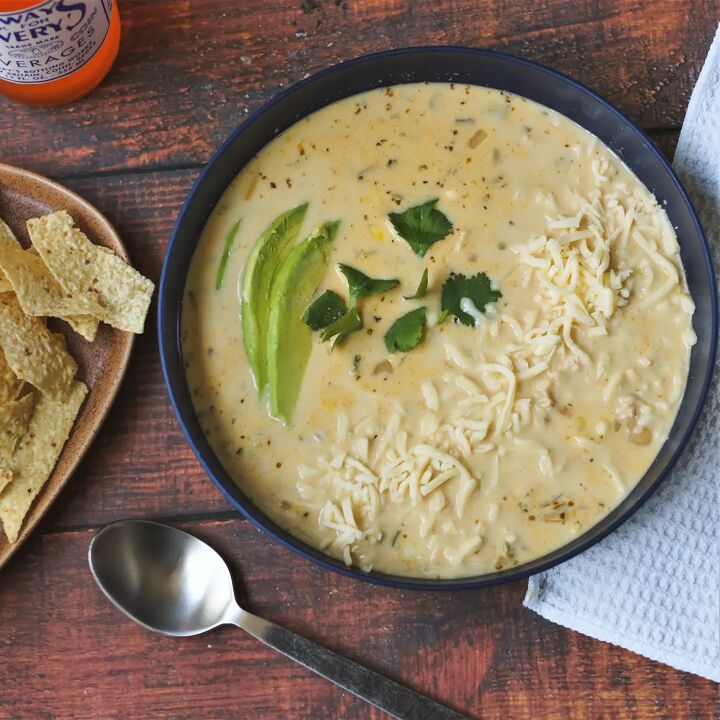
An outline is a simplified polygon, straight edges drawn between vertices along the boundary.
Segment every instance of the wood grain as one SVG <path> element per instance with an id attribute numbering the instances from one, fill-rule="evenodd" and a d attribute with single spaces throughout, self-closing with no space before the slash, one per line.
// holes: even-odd
<path id="1" fill-rule="evenodd" d="M 487 591 L 444 594 L 394 591 L 361 584 L 321 570 L 270 544 L 244 520 L 180 523 L 183 528 L 211 542 L 229 559 L 238 580 L 239 597 L 250 609 L 386 673 L 475 718 L 571 718 L 581 720 L 604 718 L 711 718 L 719 708 L 712 683 L 664 667 L 556 626 L 521 608 L 524 582 Z M 0 715 L 10 718 L 231 718 L 381 719 L 382 715 L 231 627 L 204 636 L 179 640 L 154 635 L 129 622 L 96 590 L 85 563 L 90 530 L 36 536 L 26 545 L 24 561 L 14 560 L 4 573 L 0 593 L 3 692 Z"/>
<path id="2" fill-rule="evenodd" d="M 240 121 L 281 88 L 325 66 L 368 52 L 420 44 L 460 44 L 501 50 L 550 65 L 590 85 L 647 128 L 678 128 L 720 12 L 720 0 L 694 0 L 691 13 L 684 1 L 642 2 L 635 0 L 587 0 L 580 2 L 552 0 L 531 4 L 511 0 L 419 2 L 406 0 L 282 0 L 270 4 L 262 0 L 218 3 L 213 0 L 169 1 L 120 3 L 124 32 L 119 60 L 102 87 L 83 101 L 51 111 L 25 108 L 1 101 L 0 134 L 13 140 L 3 146 L 3 161 L 54 176 L 123 169 L 185 167 L 205 162 L 217 146 Z"/>

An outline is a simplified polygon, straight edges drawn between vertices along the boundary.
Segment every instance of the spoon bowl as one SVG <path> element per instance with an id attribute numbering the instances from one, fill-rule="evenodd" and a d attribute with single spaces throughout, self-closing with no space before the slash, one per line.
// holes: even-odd
<path id="1" fill-rule="evenodd" d="M 149 521 L 120 521 L 104 527 L 92 540 L 89 550 L 89 564 L 95 580 L 108 598 L 129 617 L 148 629 L 173 636 L 189 636 L 204 632 L 227 622 L 228 614 L 236 608 L 231 575 L 222 557 L 207 544 L 180 530 Z"/>
<path id="2" fill-rule="evenodd" d="M 461 715 L 387 678 L 282 627 L 278 626 L 240 608 L 235 600 L 231 575 L 222 557 L 204 542 L 183 531 L 152 521 L 126 520 L 113 523 L 100 530 L 90 543 L 88 558 L 93 577 L 107 598 L 130 618 L 149 630 L 177 637 L 197 635 L 223 624 L 234 624 L 264 643 L 356 695 L 402 720 L 429 718 L 436 720 L 463 720 Z"/>

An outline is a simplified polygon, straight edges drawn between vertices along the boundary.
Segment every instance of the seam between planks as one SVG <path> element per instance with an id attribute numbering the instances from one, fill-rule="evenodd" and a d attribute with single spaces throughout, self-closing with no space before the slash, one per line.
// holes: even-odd
<path id="1" fill-rule="evenodd" d="M 171 515 L 151 515 L 140 517 L 119 517 L 115 520 L 133 519 L 154 521 L 168 524 L 194 522 L 208 522 L 212 521 L 219 522 L 231 520 L 245 520 L 241 513 L 233 510 L 213 511 L 191 513 L 179 513 Z M 85 532 L 91 530 L 96 530 L 115 521 L 99 521 L 94 523 L 93 522 L 62 526 L 58 526 L 46 529 L 39 528 L 34 535 L 47 536 Z"/>
<path id="2" fill-rule="evenodd" d="M 125 177 L 135 175 L 143 175 L 190 171 L 200 171 L 207 163 L 205 162 L 196 162 L 192 163 L 185 163 L 151 166 L 131 167 L 127 167 L 109 170 L 85 171 L 81 171 L 76 173 L 58 174 L 53 174 L 52 178 L 58 181 L 70 181 L 90 179 L 98 179 L 118 177 Z"/>

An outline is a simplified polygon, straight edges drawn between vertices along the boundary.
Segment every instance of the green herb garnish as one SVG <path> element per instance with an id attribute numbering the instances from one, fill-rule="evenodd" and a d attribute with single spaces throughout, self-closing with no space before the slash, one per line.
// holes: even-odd
<path id="1" fill-rule="evenodd" d="M 346 313 L 345 301 L 337 294 L 330 290 L 326 290 L 309 305 L 302 317 L 302 321 L 312 329 L 316 331 L 324 328 L 334 322 Z"/>
<path id="2" fill-rule="evenodd" d="M 420 307 L 397 319 L 389 329 L 384 337 L 386 347 L 390 353 L 397 351 L 407 352 L 416 347 L 421 341 L 426 323 L 426 307 Z"/>
<path id="3" fill-rule="evenodd" d="M 331 291 L 327 291 L 310 306 L 303 317 L 303 321 L 314 329 L 324 328 L 321 337 L 323 342 L 333 338 L 336 343 L 351 333 L 363 328 L 363 321 L 357 309 L 357 303 L 360 298 L 370 296 L 390 290 L 400 285 L 398 279 L 373 279 L 356 269 L 340 263 L 338 268 L 348 283 L 350 308 L 346 313 L 344 303 L 338 295 Z"/>
<path id="4" fill-rule="evenodd" d="M 230 253 L 240 226 L 243 219 L 238 219 L 236 223 L 233 225 L 226 238 L 221 257 L 217 270 L 215 286 L 216 290 L 220 290 L 223 283 L 226 267 L 229 259 Z"/>
<path id="5" fill-rule="evenodd" d="M 480 313 L 484 313 L 487 305 L 496 301 L 502 296 L 501 292 L 492 288 L 490 278 L 484 273 L 479 273 L 469 278 L 462 274 L 451 273 L 442 288 L 441 301 L 442 310 L 453 314 L 462 323 L 469 326 L 475 326 L 475 318 L 461 308 L 461 302 L 463 298 L 469 299 Z"/>
<path id="6" fill-rule="evenodd" d="M 411 296 L 403 296 L 405 300 L 422 299 L 425 295 L 427 291 L 428 285 L 428 271 L 426 267 L 423 273 L 419 284 L 415 293 Z"/>
<path id="7" fill-rule="evenodd" d="M 411 207 L 400 213 L 390 213 L 389 218 L 395 230 L 411 247 L 416 254 L 423 257 L 432 245 L 446 237 L 452 230 L 452 224 L 444 214 L 435 208 L 439 199 L 435 198 L 420 205 Z"/>
<path id="8" fill-rule="evenodd" d="M 399 280 L 395 279 L 374 279 L 369 277 L 360 271 L 343 264 L 337 266 L 347 281 L 349 290 L 350 307 L 355 307 L 359 298 L 366 297 L 388 291 L 395 288 L 399 285 Z"/>
<path id="9" fill-rule="evenodd" d="M 340 341 L 353 332 L 363 327 L 363 321 L 355 307 L 351 307 L 346 313 L 325 328 L 322 333 L 321 338 L 324 342 L 334 337 L 334 343 Z"/>

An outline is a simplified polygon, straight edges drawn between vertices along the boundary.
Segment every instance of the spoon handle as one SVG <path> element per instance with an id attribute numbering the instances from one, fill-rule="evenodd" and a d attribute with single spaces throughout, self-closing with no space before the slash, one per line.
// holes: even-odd
<path id="1" fill-rule="evenodd" d="M 466 720 L 462 715 L 419 694 L 378 673 L 364 667 L 285 628 L 279 626 L 238 608 L 227 620 L 271 647 L 364 700 L 383 710 L 399 720 Z"/>

